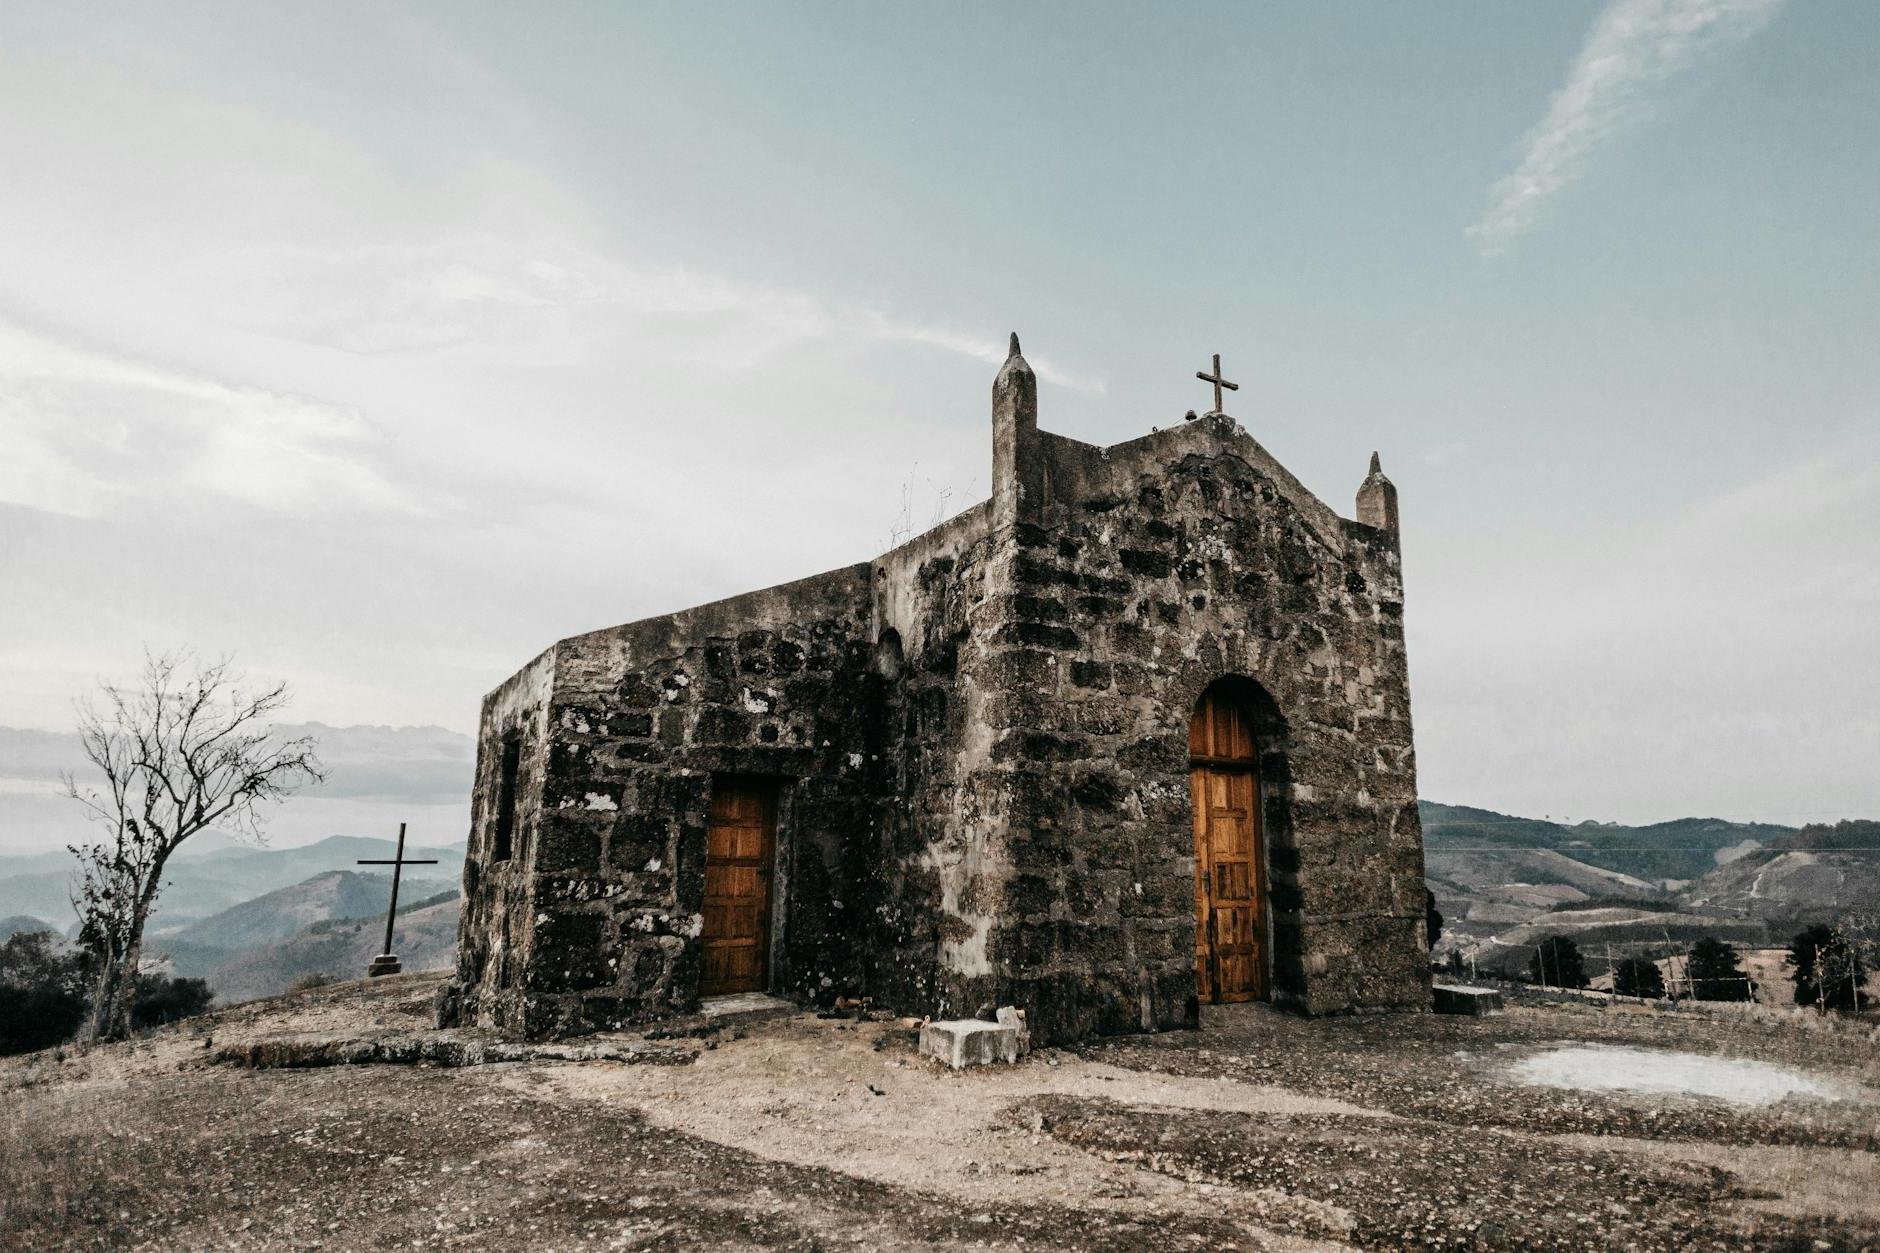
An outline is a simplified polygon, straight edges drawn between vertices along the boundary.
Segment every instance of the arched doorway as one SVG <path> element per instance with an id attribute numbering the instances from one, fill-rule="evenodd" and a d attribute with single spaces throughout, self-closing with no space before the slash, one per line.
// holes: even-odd
<path id="1" fill-rule="evenodd" d="M 1267 999 L 1270 965 L 1266 911 L 1266 867 L 1261 826 L 1259 763 L 1249 712 L 1230 685 L 1216 684 L 1200 695 L 1191 722 L 1189 742 L 1195 854 L 1197 992 L 1201 1002 L 1230 1002 Z"/>

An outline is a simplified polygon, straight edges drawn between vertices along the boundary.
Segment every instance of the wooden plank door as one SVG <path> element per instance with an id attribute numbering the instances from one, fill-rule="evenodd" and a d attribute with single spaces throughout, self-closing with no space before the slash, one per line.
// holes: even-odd
<path id="1" fill-rule="evenodd" d="M 776 786 L 773 780 L 729 775 L 714 780 L 706 852 L 700 996 L 766 990 L 769 967 L 771 892 L 775 839 Z"/>
<path id="2" fill-rule="evenodd" d="M 1205 1001 L 1230 1002 L 1265 998 L 1268 971 L 1257 760 L 1246 719 L 1236 704 L 1209 693 L 1199 703 L 1191 729 L 1191 788 L 1196 856 L 1196 958 L 1198 997 Z"/>

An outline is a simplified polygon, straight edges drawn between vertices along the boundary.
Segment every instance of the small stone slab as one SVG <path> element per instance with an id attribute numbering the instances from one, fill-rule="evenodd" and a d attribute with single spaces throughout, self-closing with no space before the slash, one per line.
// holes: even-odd
<path id="1" fill-rule="evenodd" d="M 921 1055 L 934 1057 L 956 1070 L 970 1066 L 1017 1062 L 1020 1054 L 1019 1031 L 1015 1026 L 982 1020 L 951 1020 L 926 1023 L 921 1029 L 919 1048 Z"/>
<path id="2" fill-rule="evenodd" d="M 701 999 L 698 1013 L 707 1020 L 717 1023 L 732 1021 L 746 1022 L 790 1015 L 797 1013 L 799 1008 L 791 1002 L 760 992 L 730 994 Z"/>
<path id="3" fill-rule="evenodd" d="M 1482 987 L 1437 983 L 1432 988 L 1434 1012 L 1472 1016 L 1484 1016 L 1502 1012 L 1503 1004 L 1500 990 Z"/>

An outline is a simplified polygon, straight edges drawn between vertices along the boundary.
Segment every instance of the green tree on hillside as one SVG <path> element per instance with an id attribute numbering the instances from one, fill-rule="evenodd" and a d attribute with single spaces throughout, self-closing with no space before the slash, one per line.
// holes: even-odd
<path id="1" fill-rule="evenodd" d="M 1556 935 L 1547 937 L 1537 947 L 1536 954 L 1529 962 L 1529 973 L 1534 982 L 1553 987 L 1582 988 L 1588 986 L 1589 981 L 1584 969 L 1583 958 L 1575 942 L 1569 937 Z"/>
<path id="2" fill-rule="evenodd" d="M 1860 947 L 1845 928 L 1816 924 L 1796 934 L 1783 963 L 1790 967 L 1797 1005 L 1817 1005 L 1824 1009 L 1851 1010 L 1856 1009 L 1857 991 L 1869 972 Z"/>
<path id="3" fill-rule="evenodd" d="M 1739 966 L 1735 949 L 1726 942 L 1706 936 L 1695 943 L 1687 960 L 1687 973 L 1694 999 L 1709 1001 L 1747 1001 L 1753 999 L 1749 977 Z"/>
<path id="4" fill-rule="evenodd" d="M 1634 957 L 1622 960 L 1614 971 L 1614 990 L 1619 995 L 1647 998 L 1659 998 L 1664 996 L 1665 988 L 1662 974 L 1656 963 L 1646 958 Z"/>

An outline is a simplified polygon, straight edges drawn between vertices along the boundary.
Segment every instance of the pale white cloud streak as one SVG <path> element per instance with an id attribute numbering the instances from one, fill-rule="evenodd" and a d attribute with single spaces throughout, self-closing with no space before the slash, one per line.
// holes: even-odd
<path id="1" fill-rule="evenodd" d="M 98 515 L 117 497 L 204 492 L 268 510 L 406 507 L 373 459 L 380 435 L 358 412 L 298 395 L 226 383 L 73 343 L 0 320 L 0 440 L 10 452 L 0 464 L 0 501 L 81 517 Z"/>
<path id="2" fill-rule="evenodd" d="M 250 324 L 263 331 L 366 355 L 438 351 L 476 342 L 539 361 L 573 359 L 603 335 L 618 336 L 622 319 L 631 324 L 635 340 L 654 342 L 674 359 L 749 369 L 782 350 L 811 341 L 862 349 L 874 344 L 925 346 L 998 366 L 1007 354 L 1005 335 L 987 336 L 678 265 L 613 257 L 565 238 L 480 234 L 421 244 L 387 244 L 323 253 L 295 249 L 244 258 L 241 266 L 255 292 L 294 292 L 292 303 L 259 302 Z M 1042 380 L 1072 390 L 1102 395 L 1106 381 L 1067 370 L 1047 359 L 1031 357 Z"/>
<path id="3" fill-rule="evenodd" d="M 872 325 L 876 336 L 885 341 L 925 345 L 956 353 L 996 367 L 1004 362 L 1010 349 L 1007 338 L 988 339 L 942 327 L 899 323 L 877 316 L 866 320 L 865 325 Z M 1040 379 L 1051 384 L 1094 395 L 1105 394 L 1108 382 L 1101 377 L 1085 376 L 1066 371 L 1048 359 L 1027 352 L 1026 359 Z"/>
<path id="4" fill-rule="evenodd" d="M 1566 84 L 1554 95 L 1544 119 L 1528 136 L 1521 165 L 1493 186 L 1490 207 L 1468 233 L 1484 255 L 1496 255 L 1533 228 L 1549 202 L 1582 175 L 1594 150 L 1647 112 L 1654 87 L 1701 59 L 1756 34 L 1780 6 L 1783 0 L 1614 0 L 1601 13 L 1571 69 Z"/>

